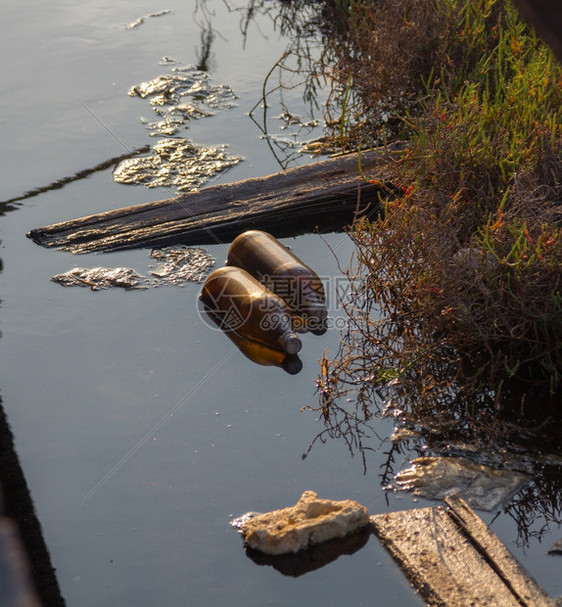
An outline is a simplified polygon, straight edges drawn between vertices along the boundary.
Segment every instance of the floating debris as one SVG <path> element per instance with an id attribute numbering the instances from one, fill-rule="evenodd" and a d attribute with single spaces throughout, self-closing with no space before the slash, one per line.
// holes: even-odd
<path id="1" fill-rule="evenodd" d="M 369 525 L 369 514 L 366 508 L 354 500 L 337 501 L 322 499 L 313 491 L 304 491 L 296 505 L 264 514 L 250 513 L 230 524 L 240 530 L 246 546 L 269 555 L 279 555 L 295 553 L 330 540 L 342 538 L 362 530 Z"/>
<path id="2" fill-rule="evenodd" d="M 281 130 L 286 130 L 289 126 L 294 125 L 298 126 L 301 128 L 306 128 L 310 130 L 317 127 L 319 123 L 317 119 L 307 119 L 301 116 L 294 114 L 292 114 L 286 110 L 277 118 L 285 123 L 281 126 Z"/>
<path id="3" fill-rule="evenodd" d="M 145 279 L 131 268 L 122 267 L 112 268 L 99 267 L 89 268 L 75 267 L 67 272 L 53 276 L 51 280 L 66 287 L 77 286 L 84 287 L 88 287 L 92 290 L 108 289 L 114 287 L 123 288 L 127 290 L 147 287 L 140 285 Z"/>
<path id="4" fill-rule="evenodd" d="M 143 289 L 165 285 L 181 286 L 188 281 L 195 282 L 201 282 L 215 262 L 214 258 L 201 248 L 192 248 L 182 245 L 151 250 L 150 257 L 160 262 L 156 269 L 149 269 L 150 276 L 144 276 L 132 269 L 124 267 L 110 268 L 101 267 L 91 268 L 76 267 L 64 273 L 53 276 L 51 280 L 66 287 L 76 286 L 87 287 L 95 291 L 108 288 Z"/>
<path id="5" fill-rule="evenodd" d="M 161 121 L 148 122 L 145 118 L 140 118 L 151 132 L 151 136 L 158 136 L 160 135 L 171 136 L 175 135 L 180 128 L 184 127 L 186 121 L 192 119 L 196 119 L 212 116 L 213 112 L 200 106 L 190 103 L 178 103 L 180 104 L 169 106 L 167 113 Z M 157 112 L 160 116 L 163 112 Z"/>
<path id="6" fill-rule="evenodd" d="M 196 189 L 218 173 L 240 162 L 242 158 L 238 156 L 226 156 L 225 145 L 206 147 L 195 145 L 187 139 L 178 136 L 178 132 L 185 128 L 188 121 L 212 116 L 216 111 L 233 107 L 236 96 L 229 85 L 213 85 L 208 74 L 191 66 L 174 66 L 171 72 L 133 86 L 127 94 L 150 100 L 150 106 L 158 117 L 155 122 L 142 118 L 152 136 L 166 137 L 153 146 L 151 155 L 127 159 L 120 163 L 113 173 L 114 180 L 120 183 L 145 185 L 149 187 L 174 187 L 181 191 Z M 165 64 L 175 63 L 172 59 L 165 57 Z"/>
<path id="7" fill-rule="evenodd" d="M 170 111 L 175 114 L 179 114 L 183 117 L 192 118 L 198 119 L 199 118 L 211 116 L 213 112 L 206 110 L 191 103 L 187 103 L 175 105 Z"/>
<path id="8" fill-rule="evenodd" d="M 152 131 L 149 136 L 174 136 L 180 127 L 182 127 L 184 123 L 183 119 L 169 116 L 164 119 L 165 120 L 154 122 L 149 122 L 145 119 L 141 118 L 142 122 L 146 125 L 149 131 Z"/>
<path id="9" fill-rule="evenodd" d="M 483 448 L 479 445 L 464 441 L 461 433 L 456 441 L 452 437 L 458 432 L 457 421 L 453 418 L 448 418 L 443 414 L 438 419 L 427 416 L 416 417 L 390 405 L 383 413 L 383 417 L 394 417 L 397 423 L 391 438 L 392 443 L 396 445 L 402 444 L 403 448 L 408 449 L 414 448 L 418 453 L 422 452 L 426 456 L 469 459 L 477 465 L 484 465 L 497 470 L 508 470 L 526 475 L 535 475 L 537 466 L 558 470 L 562 470 L 562 456 L 547 450 L 554 449 L 560 440 L 558 433 L 554 435 L 550 429 L 547 433 L 545 427 L 540 438 L 534 430 L 513 427 L 512 441 L 511 445 L 499 443 L 492 448 Z M 537 449 L 537 440 L 542 440 L 541 449 Z M 550 436 L 548 444 L 544 441 Z"/>
<path id="10" fill-rule="evenodd" d="M 129 96 L 138 96 L 142 98 L 153 97 L 151 103 L 155 105 L 162 105 L 166 103 L 173 103 L 182 93 L 186 91 L 201 78 L 205 78 L 205 74 L 194 69 L 192 73 L 187 73 L 176 71 L 172 74 L 161 75 L 149 81 L 142 82 L 131 87 L 128 92 Z M 172 69 L 177 71 L 177 68 Z"/>
<path id="11" fill-rule="evenodd" d="M 190 281 L 199 282 L 203 281 L 208 272 L 215 262 L 215 259 L 207 253 L 204 249 L 187 247 L 183 245 L 173 246 L 158 249 L 153 249 L 150 254 L 150 257 L 158 261 L 159 265 L 154 269 L 148 271 L 155 279 L 151 281 L 154 286 L 158 286 L 162 284 L 180 285 L 185 282 Z"/>
<path id="12" fill-rule="evenodd" d="M 398 489 L 411 491 L 418 496 L 434 500 L 442 500 L 447 496 L 454 496 L 461 497 L 474 508 L 491 512 L 503 503 L 524 485 L 531 477 L 527 475 L 509 470 L 500 470 L 459 457 L 422 457 L 411 461 L 412 466 L 395 474 L 395 481 Z"/>
<path id="13" fill-rule="evenodd" d="M 165 15 L 171 13 L 171 10 L 167 9 L 161 11 L 152 13 L 144 16 L 139 17 L 139 18 L 125 26 L 127 30 L 128 29 L 134 29 L 138 27 L 143 24 L 146 19 Z"/>
<path id="14" fill-rule="evenodd" d="M 271 566 L 283 575 L 296 578 L 323 567 L 329 564 L 344 555 L 351 555 L 364 547 L 372 534 L 369 526 L 344 537 L 328 540 L 320 544 L 311 546 L 305 550 L 299 552 L 279 555 L 269 555 L 260 551 L 249 548 L 245 552 L 247 557 L 257 565 L 262 566 Z"/>
<path id="15" fill-rule="evenodd" d="M 133 86 L 129 91 L 129 96 L 137 96 L 143 99 L 149 98 L 152 109 L 162 120 L 157 122 L 144 121 L 153 132 L 152 135 L 174 135 L 180 127 L 185 126 L 186 121 L 212 116 L 218 110 L 225 110 L 234 106 L 237 97 L 229 85 L 213 85 L 208 74 L 192 66 L 177 66 L 172 68 L 171 72 Z M 172 59 L 166 58 L 166 63 L 173 63 Z"/>
<path id="16" fill-rule="evenodd" d="M 226 145 L 208 147 L 198 146 L 185 139 L 165 139 L 158 142 L 153 148 L 153 154 L 123 160 L 116 168 L 113 173 L 114 180 L 119 183 L 130 184 L 142 184 L 148 187 L 174 187 L 181 191 L 197 189 L 205 182 L 219 173 L 235 165 L 243 159 L 238 156 L 229 156 L 225 153 Z"/>
<path id="17" fill-rule="evenodd" d="M 295 506 L 267 513 L 249 512 L 231 521 L 230 525 L 245 538 L 246 556 L 259 566 L 271 566 L 285 576 L 298 577 L 329 564 L 343 555 L 350 555 L 356 552 L 366 544 L 371 534 L 369 514 L 364 507 L 352 500 L 338 501 L 318 499 L 317 494 L 311 491 L 305 491 Z"/>
<path id="18" fill-rule="evenodd" d="M 333 155 L 341 152 L 341 146 L 338 146 L 333 137 L 322 136 L 321 137 L 300 143 L 299 152 L 309 154 L 314 156 L 323 155 Z"/>

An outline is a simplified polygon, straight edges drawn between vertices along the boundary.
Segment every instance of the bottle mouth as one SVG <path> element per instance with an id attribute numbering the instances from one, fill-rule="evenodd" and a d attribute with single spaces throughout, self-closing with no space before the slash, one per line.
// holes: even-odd
<path id="1" fill-rule="evenodd" d="M 300 351 L 302 347 L 302 343 L 299 337 L 294 333 L 288 333 L 279 340 L 280 346 L 284 352 L 291 355 L 295 355 Z"/>

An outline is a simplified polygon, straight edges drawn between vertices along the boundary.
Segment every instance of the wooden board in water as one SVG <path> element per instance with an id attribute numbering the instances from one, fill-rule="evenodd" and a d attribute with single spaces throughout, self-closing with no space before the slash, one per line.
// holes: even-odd
<path id="1" fill-rule="evenodd" d="M 38 244 L 78 253 L 96 252 L 139 247 L 155 247 L 176 244 L 196 245 L 231 241 L 238 234 L 248 229 L 262 229 L 280 237 L 314 231 L 330 231 L 351 224 L 356 214 L 372 216 L 378 212 L 380 197 L 388 194 L 390 185 L 385 186 L 365 179 L 360 174 L 357 154 L 350 154 L 291 169 L 265 177 L 249 179 L 233 183 L 208 187 L 196 192 L 181 195 L 177 197 L 109 211 L 32 230 L 28 235 Z M 389 151 L 372 150 L 361 155 L 362 175 L 371 176 L 389 159 Z"/>
<path id="2" fill-rule="evenodd" d="M 461 498 L 445 498 L 446 507 L 440 506 L 374 515 L 370 517 L 375 533 L 381 542 L 389 551 L 429 605 L 464 607 L 510 607 L 555 607 L 556 603 L 514 558 L 497 537 Z"/>

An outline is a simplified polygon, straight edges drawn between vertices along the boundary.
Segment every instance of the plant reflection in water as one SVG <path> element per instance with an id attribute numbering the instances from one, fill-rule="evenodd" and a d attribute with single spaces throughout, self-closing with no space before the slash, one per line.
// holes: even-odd
<path id="1" fill-rule="evenodd" d="M 332 146 L 316 133 L 322 126 L 322 118 L 329 120 L 330 104 L 324 104 L 330 96 L 337 98 L 341 91 L 330 91 L 329 65 L 330 61 L 329 52 L 325 44 L 327 34 L 321 15 L 322 7 L 302 0 L 273 4 L 264 0 L 255 0 L 238 4 L 229 0 L 225 3 L 231 13 L 239 17 L 240 29 L 245 44 L 254 27 L 259 29 L 254 19 L 257 15 L 269 17 L 279 34 L 290 39 L 289 46 L 264 77 L 261 96 L 249 113 L 282 170 L 297 163 L 304 153 L 315 155 L 335 151 Z M 213 39 L 220 34 L 212 28 L 213 11 L 205 0 L 198 3 L 194 16 L 201 29 L 201 49 L 198 55 L 204 66 L 212 54 L 210 49 Z M 303 106 L 295 109 L 295 96 L 302 92 Z"/>
<path id="2" fill-rule="evenodd" d="M 557 397 L 549 395 L 548 387 L 515 379 L 505 383 L 500 396 L 483 386 L 479 392 L 468 393 L 457 368 L 436 365 L 422 377 L 414 368 L 395 379 L 378 379 L 372 368 L 372 352 L 356 315 L 355 322 L 344 338 L 341 350 L 333 361 L 324 358 L 318 382 L 319 406 L 309 408 L 320 413 L 324 425 L 303 456 L 307 456 L 316 443 L 334 439 L 343 440 L 352 456 L 359 455 L 366 473 L 369 452 L 386 449 L 386 462 L 379 474 L 381 486 L 388 490 L 397 490 L 396 476 L 404 461 L 422 458 L 421 463 L 447 458 L 447 475 L 455 474 L 454 466 L 464 461 L 469 465 L 458 469 L 457 481 L 463 490 L 468 489 L 463 475 L 469 466 L 482 470 L 482 487 L 487 481 L 486 472 L 528 479 L 516 493 L 505 500 L 496 517 L 503 513 L 511 517 L 517 525 L 519 546 L 528 546 L 532 539 L 540 540 L 562 522 L 562 435 Z M 381 438 L 375 430 L 375 424 L 386 417 L 394 419 L 395 429 L 391 438 Z M 450 477 L 441 485 L 438 474 L 432 492 L 421 493 L 427 498 L 442 499 L 442 492 L 452 482 Z M 478 490 L 478 478 L 472 480 Z"/>

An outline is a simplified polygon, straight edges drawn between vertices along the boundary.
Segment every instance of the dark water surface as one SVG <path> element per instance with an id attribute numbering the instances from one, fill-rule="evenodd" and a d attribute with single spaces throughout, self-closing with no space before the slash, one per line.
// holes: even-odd
<path id="1" fill-rule="evenodd" d="M 116 184 L 107 170 L 27 200 L 0 219 L 1 290 L 0 391 L 64 599 L 72 607 L 122 606 L 407 605 L 422 604 L 388 555 L 373 537 L 360 551 L 298 578 L 285 577 L 271 567 L 258 565 L 245 556 L 239 536 L 229 526 L 230 518 L 250 510 L 265 511 L 293 504 L 307 488 L 323 497 L 358 500 L 373 513 L 419 506 L 410 496 L 384 496 L 379 477 L 393 423 L 376 420 L 366 475 L 359 458 L 351 458 L 342 440 L 315 445 L 307 459 L 301 457 L 322 428 L 316 413 L 300 409 L 316 402 L 314 379 L 324 350 L 337 351 L 339 331 L 303 338 L 303 372 L 292 377 L 278 368 L 257 366 L 242 356 L 229 340 L 199 319 L 196 302 L 200 284 L 135 291 L 64 289 L 49 278 L 74 266 L 128 266 L 145 273 L 149 263 L 148 251 L 79 256 L 42 249 L 24 237 L 31 228 L 86 214 L 170 196 L 169 191 Z M 127 96 L 129 87 L 167 71 L 159 62 L 165 55 L 184 65 L 199 62 L 202 14 L 193 1 L 118 3 L 105 1 L 40 3 L 36 0 L 28 3 L 2 2 L 0 32 L 4 70 L 0 91 L 3 170 L 0 199 L 5 200 L 153 141 L 139 117 L 151 118 L 147 102 Z M 274 31 L 270 14 L 255 17 L 245 41 L 240 32 L 240 15 L 218 1 L 206 6 L 215 32 L 210 64 L 213 83 L 230 85 L 238 96 L 236 107 L 192 123 L 187 134 L 198 144 L 228 144 L 230 152 L 246 159 L 218 179 L 224 182 L 275 172 L 279 166 L 247 114 L 259 99 L 263 79 L 289 42 Z M 345 234 L 331 234 L 322 239 L 314 234 L 284 241 L 322 276 L 333 282 L 341 274 L 331 250 L 345 267 L 353 249 Z M 510 518 L 499 516 L 492 527 L 551 594 L 562 593 L 558 559 L 546 556 L 546 546 L 536 542 L 524 551 L 515 547 L 516 532 Z M 172 10 L 133 29 L 123 27 L 139 18 L 166 9 Z M 227 257 L 224 245 L 207 247 L 220 264 Z M 299 91 L 287 95 L 298 106 Z M 332 317 L 340 315 L 332 296 Z"/>

